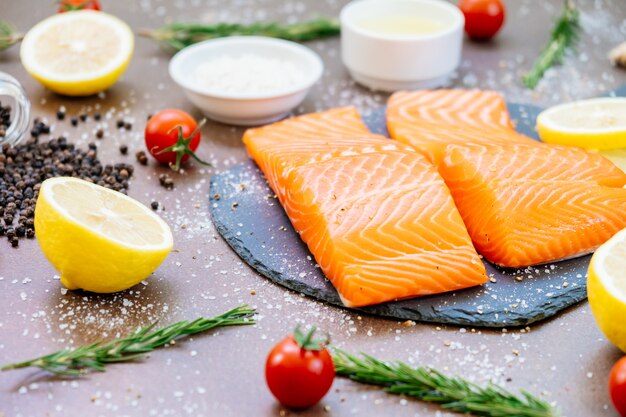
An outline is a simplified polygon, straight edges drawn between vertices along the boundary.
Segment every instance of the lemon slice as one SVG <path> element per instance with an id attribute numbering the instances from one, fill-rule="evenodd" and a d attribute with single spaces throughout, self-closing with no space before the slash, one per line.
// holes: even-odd
<path id="1" fill-rule="evenodd" d="M 577 101 L 552 107 L 540 113 L 537 119 L 537 128 L 542 141 L 548 143 L 566 145 L 589 149 L 596 149 L 600 150 L 626 148 L 626 98 L 616 97 Z"/>
<path id="2" fill-rule="evenodd" d="M 588 271 L 588 297 L 592 312 L 599 327 L 608 339 L 622 351 L 626 352 L 626 303 L 626 229 L 618 233 L 598 249 L 593 256 Z"/>
<path id="3" fill-rule="evenodd" d="M 85 10 L 57 14 L 43 20 L 33 27 L 25 36 L 22 43 L 20 53 L 22 64 L 31 75 L 49 89 L 60 94 L 72 96 L 83 96 L 95 94 L 112 86 L 124 72 L 130 61 L 134 46 L 134 36 L 128 25 L 118 18 L 103 12 Z"/>
<path id="4" fill-rule="evenodd" d="M 117 292 L 129 288 L 147 278 L 161 263 L 173 248 L 173 238 L 168 225 L 151 210 L 130 197 L 80 179 L 65 177 L 59 177 L 45 180 L 41 186 L 35 209 L 35 227 L 39 244 L 45 256 L 60 273 L 62 284 L 70 289 L 81 289 L 101 293 Z"/>
<path id="5" fill-rule="evenodd" d="M 615 149 L 611 150 L 607 150 L 599 151 L 599 153 L 612 162 L 619 168 L 626 173 L 626 149 Z"/>

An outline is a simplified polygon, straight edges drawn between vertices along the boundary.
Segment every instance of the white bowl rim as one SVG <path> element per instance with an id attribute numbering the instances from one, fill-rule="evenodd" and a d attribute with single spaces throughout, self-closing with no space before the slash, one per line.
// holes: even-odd
<path id="1" fill-rule="evenodd" d="M 465 20 L 464 16 L 458 7 L 443 0 L 353 0 L 341 9 L 340 16 L 340 23 L 359 35 L 373 39 L 410 42 L 410 41 L 425 40 L 440 38 L 463 29 Z M 348 17 L 348 13 L 353 9 L 357 7 L 367 7 L 361 4 L 384 3 L 388 4 L 393 2 L 412 4 L 417 4 L 438 7 L 447 12 L 454 17 L 454 21 L 449 28 L 439 31 L 431 33 L 413 34 L 385 34 L 363 29 L 357 25 Z"/>
<path id="2" fill-rule="evenodd" d="M 309 89 L 321 78 L 324 68 L 323 62 L 319 55 L 309 48 L 295 42 L 275 38 L 260 36 L 233 36 L 229 37 L 218 38 L 205 41 L 186 47 L 174 55 L 170 61 L 168 69 L 171 78 L 181 87 L 194 93 L 201 95 L 219 99 L 247 100 L 273 99 L 291 95 Z M 304 81 L 296 85 L 271 92 L 251 94 L 243 93 L 228 93 L 199 87 L 194 84 L 191 77 L 183 77 L 177 66 L 180 61 L 189 55 L 200 52 L 208 48 L 213 48 L 235 43 L 255 45 L 262 44 L 270 44 L 290 50 L 309 60 L 312 65 L 312 72 L 305 77 Z"/>

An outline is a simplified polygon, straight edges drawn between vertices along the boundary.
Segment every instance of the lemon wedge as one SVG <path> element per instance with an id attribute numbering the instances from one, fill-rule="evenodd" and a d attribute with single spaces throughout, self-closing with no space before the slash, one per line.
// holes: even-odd
<path id="1" fill-rule="evenodd" d="M 566 145 L 589 149 L 595 149 L 600 150 L 626 148 L 626 98 L 618 97 L 611 97 L 578 101 L 552 107 L 540 113 L 537 118 L 537 127 L 539 135 L 542 141 L 548 143 Z"/>
<path id="2" fill-rule="evenodd" d="M 36 24 L 25 36 L 21 46 L 20 55 L 22 63 L 27 72 L 49 89 L 60 94 L 71 96 L 85 96 L 95 94 L 112 86 L 124 72 L 130 61 L 134 46 L 133 32 L 125 22 L 104 12 L 84 10 L 53 15 Z"/>
<path id="3" fill-rule="evenodd" d="M 35 227 L 39 244 L 45 256 L 60 273 L 62 284 L 69 289 L 79 289 L 100 293 L 110 293 L 124 290 L 138 284 L 156 270 L 172 249 L 173 240 L 170 228 L 162 219 L 142 204 L 123 194 L 80 179 L 65 177 L 47 179 L 41 185 L 35 211 Z"/>
<path id="4" fill-rule="evenodd" d="M 616 346 L 624 352 L 626 352 L 626 303 L 626 229 L 618 233 L 598 249 L 593 256 L 589 267 L 587 283 L 588 287 L 588 297 L 591 309 L 597 324 L 608 339 Z"/>

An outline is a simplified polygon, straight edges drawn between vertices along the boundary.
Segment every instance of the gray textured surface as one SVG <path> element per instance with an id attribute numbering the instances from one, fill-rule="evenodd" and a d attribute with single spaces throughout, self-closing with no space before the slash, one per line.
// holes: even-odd
<path id="1" fill-rule="evenodd" d="M 525 329 L 473 329 L 427 324 L 403 328 L 399 321 L 347 311 L 297 294 L 271 282 L 248 267 L 213 229 L 208 210 L 209 175 L 248 161 L 241 139 L 243 129 L 207 122 L 198 154 L 216 167 L 210 170 L 188 163 L 184 175 L 175 175 L 176 189 L 170 192 L 159 186 L 158 174 L 172 172 L 166 167 L 136 165 L 136 176 L 131 183 L 130 195 L 148 205 L 155 199 L 167 209 L 160 213 L 173 229 L 176 248 L 151 279 L 129 291 L 111 296 L 98 296 L 69 291 L 63 294 L 55 273 L 33 240 L 25 240 L 17 251 L 0 240 L 0 363 L 42 355 L 51 351 L 131 332 L 137 325 L 161 324 L 219 313 L 243 302 L 256 306 L 262 318 L 257 326 L 226 329 L 154 353 L 151 358 L 136 364 L 116 365 L 74 383 L 52 379 L 34 380 L 42 374 L 29 369 L 0 374 L 0 413 L 7 417 L 143 417 L 147 416 L 242 417 L 294 417 L 460 417 L 434 405 L 386 394 L 379 389 L 338 378 L 321 404 L 308 410 L 288 413 L 278 405 L 265 385 L 263 370 L 268 351 L 298 323 L 313 324 L 330 333 L 334 344 L 350 352 L 363 351 L 386 360 L 398 359 L 466 377 L 482 384 L 493 379 L 515 393 L 522 388 L 556 403 L 565 417 L 619 417 L 610 404 L 606 383 L 611 366 L 622 354 L 601 335 L 585 302 Z M 545 43 L 549 31 L 562 6 L 562 0 L 505 0 L 508 16 L 502 32 L 488 45 L 464 41 L 463 59 L 454 86 L 496 89 L 510 100 L 544 106 L 599 95 L 626 82 L 626 70 L 611 67 L 606 58 L 608 50 L 626 39 L 626 2 L 622 0 L 575 0 L 581 10 L 584 29 L 577 52 L 565 58 L 565 65 L 551 70 L 536 91 L 528 91 L 518 81 Z M 60 104 L 67 107 L 69 115 L 76 115 L 83 107 L 99 105 L 103 114 L 114 106 L 135 123 L 132 132 L 123 132 L 114 127 L 118 115 L 103 122 L 111 135 L 99 143 L 98 156 L 106 163 L 120 162 L 119 144 L 129 144 L 128 162 L 134 161 L 134 152 L 143 148 L 143 123 L 147 115 L 165 107 L 176 107 L 202 117 L 167 75 L 169 55 L 145 38 L 137 38 L 136 51 L 125 77 L 102 98 L 68 99 L 43 90 L 21 67 L 17 46 L 0 54 L 0 69 L 14 75 L 25 87 L 33 104 L 33 114 L 53 120 Z M 154 28 L 171 21 L 222 20 L 235 21 L 307 19 L 315 15 L 336 16 L 347 0 L 102 0 L 105 10 L 126 20 L 134 28 Z M 387 98 L 352 84 L 339 58 L 339 39 L 329 39 L 306 44 L 321 55 L 327 71 L 296 113 L 305 113 L 354 103 L 365 114 L 383 105 Z M 0 0 L 2 17 L 23 32 L 56 9 L 55 1 L 27 0 Z M 94 124 L 81 123 L 75 128 L 67 121 L 57 124 L 56 134 L 67 133 L 70 140 L 84 148 L 93 138 Z"/>
<path id="2" fill-rule="evenodd" d="M 277 283 L 291 289 L 335 305 L 342 305 L 335 289 L 316 265 L 312 256 L 291 225 L 288 218 L 265 181 L 263 174 L 250 162 L 217 175 L 211 179 L 210 203 L 212 217 L 217 229 L 239 256 L 260 273 Z M 370 314 L 420 321 L 490 327 L 522 326 L 547 318 L 586 298 L 586 271 L 590 255 L 549 265 L 520 269 L 500 269 L 485 261 L 488 276 L 496 278 L 496 282 L 456 292 L 386 303 L 361 309 Z M 510 104 L 509 110 L 520 132 L 535 138 L 534 121 L 540 109 L 533 106 Z M 377 133 L 386 134 L 384 109 L 380 109 L 364 117 L 369 129 Z"/>

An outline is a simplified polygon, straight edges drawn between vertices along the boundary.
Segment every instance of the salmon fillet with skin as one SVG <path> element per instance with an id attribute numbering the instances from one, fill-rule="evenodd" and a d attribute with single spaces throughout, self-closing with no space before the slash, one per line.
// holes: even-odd
<path id="1" fill-rule="evenodd" d="M 264 127 L 245 131 L 244 140 L 248 151 L 264 173 L 294 227 L 308 247 L 323 271 L 335 287 L 346 306 L 359 307 L 394 300 L 455 290 L 482 284 L 487 280 L 484 267 L 474 248 L 447 188 L 433 165 L 411 147 L 368 132 L 354 108 L 343 108 L 298 117 Z"/>
<path id="2" fill-rule="evenodd" d="M 388 108 L 388 124 L 392 137 L 406 144 L 410 144 L 436 162 L 440 173 L 447 184 L 477 250 L 491 262 L 505 267 L 523 267 L 571 258 L 591 252 L 626 225 L 626 175 L 603 156 L 575 148 L 543 144 L 513 132 L 503 98 L 494 92 L 439 90 L 426 92 L 399 93 L 391 97 Z"/>

